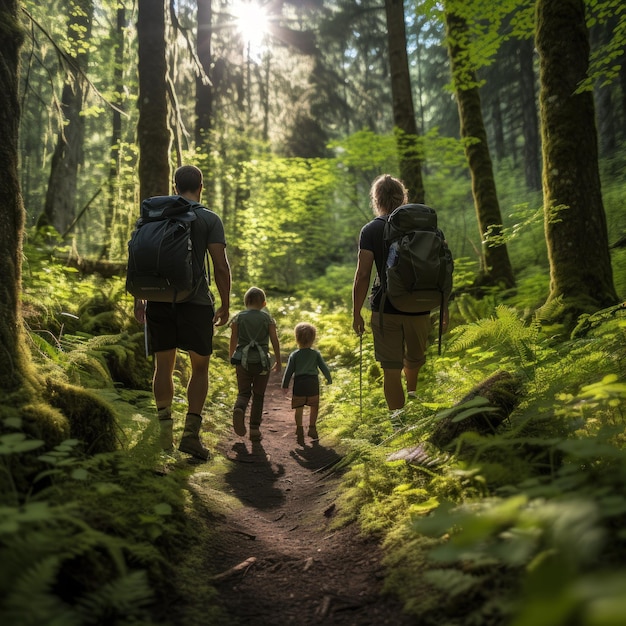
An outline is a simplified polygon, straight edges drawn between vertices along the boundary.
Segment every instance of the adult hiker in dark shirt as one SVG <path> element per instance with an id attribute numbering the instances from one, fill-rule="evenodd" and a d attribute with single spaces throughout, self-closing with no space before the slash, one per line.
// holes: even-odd
<path id="1" fill-rule="evenodd" d="M 192 225 L 191 238 L 194 250 L 200 251 L 202 258 L 197 260 L 205 267 L 205 277 L 194 295 L 188 300 L 179 303 L 135 301 L 135 317 L 141 323 L 146 323 L 150 350 L 155 356 L 153 388 L 160 428 L 160 446 L 168 452 L 173 446 L 172 400 L 174 395 L 173 374 L 178 349 L 187 351 L 190 357 L 192 372 L 187 388 L 188 408 L 183 432 L 178 449 L 206 461 L 210 456 L 209 452 L 202 444 L 199 436 L 204 405 L 208 391 L 209 375 L 209 362 L 212 351 L 213 326 L 220 326 L 228 323 L 231 282 L 231 273 L 225 250 L 226 246 L 223 224 L 217 215 L 204 207 L 194 208 L 197 218 Z M 199 204 L 203 187 L 202 173 L 196 166 L 184 165 L 175 171 L 175 186 L 177 194 Z M 209 274 L 208 263 L 204 263 L 207 253 L 211 260 L 214 280 L 220 299 L 220 305 L 216 310 L 214 297 L 209 288 Z"/>
<path id="2" fill-rule="evenodd" d="M 365 323 L 361 313 L 367 297 L 372 269 L 376 267 L 376 275 L 370 295 L 371 323 L 376 358 L 381 364 L 383 371 L 385 398 L 393 418 L 397 410 L 403 408 L 406 400 L 402 377 L 404 372 L 408 397 L 415 397 L 419 370 L 425 361 L 425 352 L 431 324 L 429 311 L 417 313 L 405 313 L 397 311 L 386 298 L 384 305 L 382 331 L 379 319 L 379 309 L 382 292 L 380 275 L 385 269 L 386 260 L 383 233 L 388 216 L 398 207 L 408 202 L 407 190 L 402 182 L 386 173 L 378 177 L 371 186 L 370 197 L 375 218 L 363 227 L 360 234 L 358 258 L 353 287 L 353 329 L 361 336 L 365 330 Z M 444 327 L 448 322 L 447 306 L 444 312 Z"/>

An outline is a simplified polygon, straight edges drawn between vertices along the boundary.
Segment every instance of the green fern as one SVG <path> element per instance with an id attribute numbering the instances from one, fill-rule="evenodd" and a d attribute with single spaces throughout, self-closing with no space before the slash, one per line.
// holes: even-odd
<path id="1" fill-rule="evenodd" d="M 480 349 L 474 353 L 479 360 L 496 361 L 502 366 L 508 360 L 512 361 L 528 373 L 536 365 L 540 349 L 545 351 L 546 347 L 540 346 L 541 325 L 538 319 L 534 319 L 527 325 L 515 309 L 500 304 L 495 309 L 495 315 L 456 328 L 452 331 L 453 337 L 448 346 L 449 352 L 466 352 L 476 346 Z"/>

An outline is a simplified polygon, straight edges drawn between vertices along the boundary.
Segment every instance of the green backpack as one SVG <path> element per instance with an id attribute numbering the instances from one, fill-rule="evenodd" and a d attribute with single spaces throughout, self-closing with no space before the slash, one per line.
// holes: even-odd
<path id="1" fill-rule="evenodd" d="M 265 350 L 263 346 L 257 342 L 257 338 L 261 332 L 268 332 L 269 324 L 269 319 L 268 321 L 268 325 L 258 330 L 254 338 L 249 341 L 245 346 L 237 348 L 232 356 L 231 361 L 232 364 L 241 364 L 247 371 L 249 362 L 250 352 L 257 352 L 259 356 L 259 360 L 254 360 L 253 363 L 260 363 L 264 372 L 271 370 L 271 364 L 269 355 Z"/>
<path id="2" fill-rule="evenodd" d="M 384 302 L 386 298 L 400 312 L 412 313 L 429 311 L 440 307 L 439 350 L 441 352 L 441 338 L 444 303 L 452 292 L 453 258 L 442 231 L 438 228 L 436 210 L 422 204 L 406 204 L 395 209 L 389 216 L 385 225 L 383 237 L 385 266 L 382 278 L 382 297 L 380 310 L 384 310 Z"/>

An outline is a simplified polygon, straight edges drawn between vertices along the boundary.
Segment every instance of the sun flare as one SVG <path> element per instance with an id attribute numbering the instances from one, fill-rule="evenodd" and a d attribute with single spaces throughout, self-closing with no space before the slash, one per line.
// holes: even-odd
<path id="1" fill-rule="evenodd" d="M 265 9 L 253 0 L 251 1 L 241 0 L 235 4 L 234 10 L 237 28 L 243 38 L 244 44 L 252 50 L 256 50 L 260 49 L 267 31 L 268 19 Z"/>

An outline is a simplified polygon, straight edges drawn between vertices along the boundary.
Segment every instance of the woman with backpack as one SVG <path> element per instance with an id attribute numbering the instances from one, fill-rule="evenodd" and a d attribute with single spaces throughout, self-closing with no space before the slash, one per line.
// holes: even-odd
<path id="1" fill-rule="evenodd" d="M 358 258 L 353 287 L 353 327 L 358 336 L 365 332 L 365 324 L 361 311 L 367 297 L 372 269 L 377 269 L 369 300 L 371 311 L 371 322 L 376 360 L 380 362 L 383 371 L 384 393 L 394 428 L 401 426 L 399 415 L 406 401 L 402 377 L 404 373 L 409 398 L 415 397 L 419 370 L 424 363 L 428 337 L 431 327 L 430 310 L 407 312 L 396 309 L 388 298 L 383 298 L 388 249 L 384 236 L 389 215 L 397 208 L 408 203 L 407 189 L 401 181 L 385 173 L 374 180 L 370 190 L 371 204 L 376 217 L 364 226 L 360 233 Z M 443 325 L 447 326 L 447 302 L 446 298 L 443 313 Z"/>

